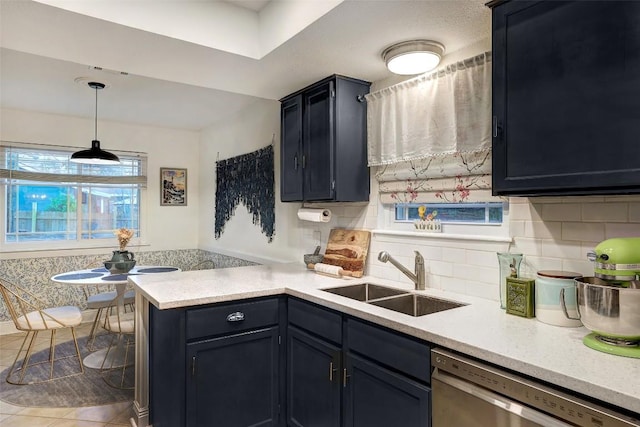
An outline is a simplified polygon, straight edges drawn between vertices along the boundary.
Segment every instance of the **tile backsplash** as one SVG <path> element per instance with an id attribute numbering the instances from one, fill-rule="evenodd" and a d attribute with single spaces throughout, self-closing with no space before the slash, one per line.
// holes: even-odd
<path id="1" fill-rule="evenodd" d="M 593 267 L 586 257 L 586 253 L 601 241 L 612 237 L 631 237 L 640 236 L 640 196 L 586 196 L 582 197 L 549 197 L 529 198 L 513 197 L 509 199 L 509 227 L 512 243 L 506 243 L 478 240 L 458 240 L 436 237 L 392 235 L 373 233 L 365 274 L 410 283 L 409 279 L 392 266 L 379 262 L 376 257 L 379 251 L 386 250 L 411 270 L 414 260 L 414 250 L 419 250 L 424 257 L 427 271 L 427 286 L 499 301 L 498 284 L 499 276 L 496 252 L 501 251 L 521 252 L 525 255 L 520 276 L 534 277 L 537 270 L 562 270 L 578 272 L 586 276 L 593 275 Z M 303 229 L 303 246 L 310 249 L 321 243 L 323 252 L 330 229 L 335 228 L 357 228 L 375 230 L 378 226 L 378 209 L 376 200 L 366 204 L 318 204 L 313 206 L 331 208 L 333 215 L 331 222 L 325 224 L 300 222 Z"/>

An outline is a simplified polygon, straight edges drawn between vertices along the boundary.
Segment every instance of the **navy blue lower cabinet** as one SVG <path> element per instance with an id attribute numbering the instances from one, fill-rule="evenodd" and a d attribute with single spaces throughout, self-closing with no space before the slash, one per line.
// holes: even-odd
<path id="1" fill-rule="evenodd" d="M 187 344 L 186 359 L 186 367 L 187 427 L 226 427 L 277 426 L 279 415 L 278 395 L 279 391 L 279 327 L 266 328 Z"/>
<path id="2" fill-rule="evenodd" d="M 430 398 L 431 391 L 429 387 L 402 375 L 394 372 L 351 353 L 346 353 L 345 358 L 345 366 L 346 370 L 344 399 L 345 403 L 345 427 L 389 427 L 393 426 L 412 427 L 427 427 L 431 425 Z M 398 360 L 399 365 L 403 362 Z"/>
<path id="3" fill-rule="evenodd" d="M 293 427 L 340 427 L 341 398 L 341 349 L 325 341 L 308 334 L 290 325 L 288 329 L 287 358 L 287 425 Z"/>

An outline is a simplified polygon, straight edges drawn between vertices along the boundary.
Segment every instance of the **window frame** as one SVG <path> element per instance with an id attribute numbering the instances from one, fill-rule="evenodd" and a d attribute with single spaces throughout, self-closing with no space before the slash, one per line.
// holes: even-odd
<path id="1" fill-rule="evenodd" d="M 383 204 L 379 202 L 378 211 L 383 215 L 379 215 L 378 226 L 381 230 L 392 232 L 396 231 L 405 233 L 412 232 L 416 234 L 427 238 L 431 235 L 457 235 L 499 237 L 507 238 L 510 236 L 509 217 L 509 203 L 506 199 L 503 203 L 503 218 L 502 223 L 459 223 L 445 222 L 441 223 L 442 227 L 442 232 L 430 232 L 420 231 L 415 228 L 412 220 L 399 222 L 395 220 L 395 204 Z"/>
<path id="2" fill-rule="evenodd" d="M 81 199 L 82 195 L 88 188 L 95 187 L 113 186 L 118 184 L 99 183 L 83 181 L 79 178 L 76 185 L 62 181 L 53 181 L 49 178 L 41 180 L 22 180 L 24 186 L 32 182 L 36 185 L 41 184 L 45 185 L 49 184 L 53 186 L 60 185 L 71 187 L 76 186 L 77 208 L 78 214 L 76 232 L 76 238 L 72 240 L 35 240 L 12 242 L 7 242 L 8 208 L 10 187 L 6 182 L 6 178 L 0 178 L 2 190 L 0 193 L 0 204 L 2 211 L 0 218 L 2 225 L 0 232 L 0 252 L 42 251 L 55 250 L 103 248 L 117 248 L 118 244 L 115 235 L 111 238 L 107 236 L 99 238 L 83 238 L 82 224 L 88 217 L 83 216 Z M 138 223 L 137 234 L 129 246 L 136 246 L 144 244 L 144 239 L 147 229 L 146 223 L 147 201 L 148 196 L 146 171 L 148 159 L 145 153 L 129 152 L 119 152 L 118 156 L 122 159 L 134 160 L 142 162 L 138 166 L 138 174 L 133 176 L 138 182 L 123 185 L 138 187 Z M 16 149 L 37 150 L 41 144 L 15 143 L 7 143 L 0 140 L 0 159 L 5 159 L 5 150 Z M 70 156 L 77 148 L 54 146 L 44 146 L 47 150 L 52 150 L 59 154 L 64 153 Z M 7 166 L 0 164 L 0 169 Z"/>

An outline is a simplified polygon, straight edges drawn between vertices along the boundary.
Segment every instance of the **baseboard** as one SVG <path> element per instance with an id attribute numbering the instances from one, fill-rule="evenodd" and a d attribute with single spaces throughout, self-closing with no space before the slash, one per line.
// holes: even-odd
<path id="1" fill-rule="evenodd" d="M 15 328 L 15 324 L 10 320 L 0 322 L 0 336 L 12 334 L 21 332 Z M 96 311 L 95 309 L 91 309 L 82 311 L 82 323 L 91 323 L 95 320 Z"/>

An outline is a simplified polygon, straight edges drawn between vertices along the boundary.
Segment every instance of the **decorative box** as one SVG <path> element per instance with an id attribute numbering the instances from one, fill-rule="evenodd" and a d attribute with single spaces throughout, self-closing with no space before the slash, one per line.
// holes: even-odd
<path id="1" fill-rule="evenodd" d="M 528 278 L 522 278 L 506 277 L 506 311 L 507 313 L 529 318 L 534 317 L 535 293 L 535 280 Z"/>

